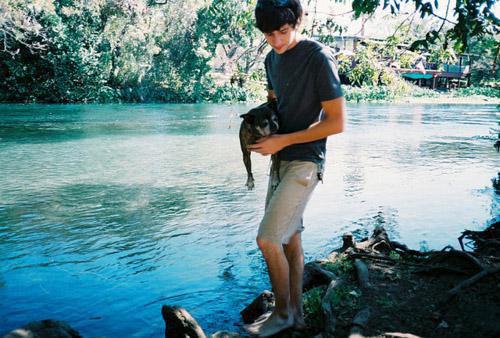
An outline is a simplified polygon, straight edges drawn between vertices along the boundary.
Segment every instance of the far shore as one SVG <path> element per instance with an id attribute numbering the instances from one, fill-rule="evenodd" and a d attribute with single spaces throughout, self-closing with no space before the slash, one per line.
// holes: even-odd
<path id="1" fill-rule="evenodd" d="M 407 97 L 397 98 L 391 103 L 399 103 L 422 104 L 461 104 L 459 105 L 468 104 L 474 105 L 487 104 L 493 104 L 500 105 L 500 98 L 489 97 L 485 96 L 478 96 L 480 95 L 470 96 L 458 97 L 447 95 L 441 95 L 437 97 Z"/>

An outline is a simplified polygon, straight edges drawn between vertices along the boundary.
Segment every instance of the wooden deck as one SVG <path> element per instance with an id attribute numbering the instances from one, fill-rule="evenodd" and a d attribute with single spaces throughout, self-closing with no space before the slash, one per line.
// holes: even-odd
<path id="1" fill-rule="evenodd" d="M 432 89 L 436 88 L 437 82 L 440 78 L 446 79 L 446 84 L 451 79 L 458 79 L 456 80 L 466 79 L 468 82 L 470 73 L 467 68 L 463 70 L 465 71 L 459 72 L 450 72 L 435 70 L 431 70 L 427 69 L 424 71 L 419 69 L 397 68 L 390 68 L 395 72 L 402 75 L 409 74 L 413 74 L 417 75 L 419 74 L 423 75 L 421 79 L 432 79 Z M 460 81 L 458 81 L 459 87 L 460 85 Z"/>

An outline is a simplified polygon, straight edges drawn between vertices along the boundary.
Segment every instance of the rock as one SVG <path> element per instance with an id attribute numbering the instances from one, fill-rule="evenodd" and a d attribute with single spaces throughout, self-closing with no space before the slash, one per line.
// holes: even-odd
<path id="1" fill-rule="evenodd" d="M 14 330 L 1 337 L 3 338 L 83 338 L 80 334 L 66 323 L 62 321 L 48 319 L 46 320 L 31 322 L 27 324 L 20 328 Z"/>
<path id="2" fill-rule="evenodd" d="M 332 280 L 338 277 L 332 272 L 322 268 L 321 265 L 316 262 L 309 262 L 304 266 L 303 285 L 303 290 L 306 291 L 320 285 L 328 285 Z"/>
<path id="3" fill-rule="evenodd" d="M 243 321 L 246 325 L 252 323 L 259 317 L 263 314 L 273 309 L 275 305 L 274 300 L 274 294 L 270 291 L 266 290 L 254 299 L 250 305 L 249 305 L 243 310 L 239 313 L 242 315 Z"/>
<path id="4" fill-rule="evenodd" d="M 162 315 L 166 325 L 165 334 L 165 338 L 206 338 L 205 334 L 194 318 L 184 309 L 176 306 L 170 306 L 164 305 L 162 308 Z"/>
<path id="5" fill-rule="evenodd" d="M 322 300 L 321 305 L 322 310 L 324 318 L 324 331 L 329 334 L 334 334 L 336 327 L 336 320 L 335 316 L 333 312 L 333 307 L 331 303 L 335 289 L 344 283 L 342 280 L 332 280 L 329 285 L 327 290 Z"/>

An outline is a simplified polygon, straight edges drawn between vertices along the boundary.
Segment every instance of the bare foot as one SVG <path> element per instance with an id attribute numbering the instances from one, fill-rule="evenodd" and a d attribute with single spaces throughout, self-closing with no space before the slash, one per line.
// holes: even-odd
<path id="1" fill-rule="evenodd" d="M 292 316 L 288 316 L 284 318 L 277 314 L 273 312 L 267 319 L 263 320 L 259 320 L 251 324 L 244 326 L 245 330 L 252 335 L 256 335 L 260 337 L 268 337 L 293 326 L 294 321 Z"/>
<path id="2" fill-rule="evenodd" d="M 269 312 L 266 312 L 257 318 L 252 324 L 254 324 L 262 322 L 266 320 L 271 316 L 273 312 L 271 311 L 267 311 Z"/>
<path id="3" fill-rule="evenodd" d="M 296 330 L 301 331 L 306 329 L 307 327 L 305 322 L 303 318 L 302 317 L 300 318 L 295 317 L 294 319 L 294 323 L 293 327 L 295 331 Z"/>
<path id="4" fill-rule="evenodd" d="M 292 309 L 292 314 L 294 319 L 294 323 L 293 328 L 296 330 L 300 330 L 298 331 L 304 330 L 307 328 L 304 318 L 302 310 L 300 311 L 296 311 Z"/>

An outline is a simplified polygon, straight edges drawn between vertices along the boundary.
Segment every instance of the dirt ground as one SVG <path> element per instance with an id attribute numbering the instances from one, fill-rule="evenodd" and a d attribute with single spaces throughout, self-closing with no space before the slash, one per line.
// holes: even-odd
<path id="1" fill-rule="evenodd" d="M 306 291 L 304 295 L 307 327 L 308 331 L 280 333 L 277 337 L 354 337 L 357 332 L 359 337 L 406 337 L 402 334 L 411 334 L 418 337 L 463 338 L 479 338 L 500 337 L 500 276 L 499 272 L 500 248 L 500 227 L 498 221 L 483 232 L 472 232 L 464 238 L 474 249 L 457 250 L 445 247 L 443 251 L 425 252 L 413 251 L 398 243 L 391 242 L 384 230 L 360 242 L 332 253 L 326 260 L 318 262 L 325 270 L 332 272 L 344 283 L 329 294 L 330 299 L 326 299 L 327 287 L 323 285 Z M 369 285 L 362 286 L 358 269 L 353 262 L 360 259 L 367 268 Z M 328 329 L 328 320 L 325 316 L 324 307 L 325 302 L 331 304 L 336 327 Z M 369 317 L 360 325 L 355 325 L 353 319 L 360 310 L 369 308 Z M 468 285 L 463 282 L 474 276 L 482 276 Z M 450 290 L 461 285 L 458 292 L 450 294 Z"/>

